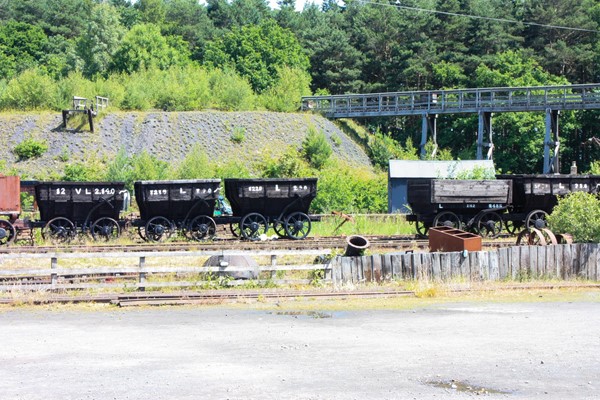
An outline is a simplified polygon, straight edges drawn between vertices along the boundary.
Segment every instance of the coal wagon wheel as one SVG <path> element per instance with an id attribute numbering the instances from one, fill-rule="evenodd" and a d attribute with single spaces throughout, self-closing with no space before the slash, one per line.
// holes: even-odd
<path id="1" fill-rule="evenodd" d="M 514 235 L 522 228 L 523 224 L 522 222 L 518 222 L 509 220 L 505 220 L 504 223 L 505 229 L 510 235 Z"/>
<path id="2" fill-rule="evenodd" d="M 273 222 L 273 228 L 278 237 L 284 238 L 288 236 L 286 232 L 285 226 L 285 220 L 284 222 L 277 220 Z"/>
<path id="3" fill-rule="evenodd" d="M 457 229 L 461 229 L 461 222 L 459 217 L 454 213 L 449 211 L 445 211 L 436 215 L 433 222 L 433 227 L 440 226 L 447 227 Z"/>
<path id="4" fill-rule="evenodd" d="M 104 217 L 97 220 L 92 224 L 91 231 L 92 237 L 96 240 L 103 240 L 110 241 L 108 240 L 119 238 L 121 231 L 118 221 L 108 217 Z"/>
<path id="5" fill-rule="evenodd" d="M 262 215 L 258 213 L 250 213 L 243 217 L 239 224 L 241 233 L 245 239 L 254 240 L 259 240 L 261 235 L 266 233 L 268 230 L 268 224 L 266 218 Z"/>
<path id="6" fill-rule="evenodd" d="M 192 240 L 199 241 L 211 239 L 215 236 L 216 230 L 216 224 L 214 220 L 210 217 L 205 215 L 201 215 L 194 218 L 192 220 L 187 226 L 185 232 L 186 236 Z"/>
<path id="7" fill-rule="evenodd" d="M 539 230 L 547 227 L 546 219 L 548 215 L 545 211 L 541 210 L 532 210 L 527 216 L 525 222 L 525 228 L 530 229 L 534 228 Z"/>
<path id="8" fill-rule="evenodd" d="M 427 237 L 428 231 L 430 226 L 426 223 L 421 221 L 417 221 L 415 222 L 417 233 L 420 237 Z"/>
<path id="9" fill-rule="evenodd" d="M 16 231 L 13 225 L 8 221 L 4 220 L 0 220 L 0 245 L 6 245 L 12 243 L 15 239 L 16 235 Z"/>
<path id="10" fill-rule="evenodd" d="M 285 218 L 285 224 L 284 222 L 285 231 L 288 237 L 292 239 L 298 240 L 306 238 L 310 232 L 311 228 L 311 223 L 310 218 L 307 214 L 300 212 L 294 212 Z"/>
<path id="11" fill-rule="evenodd" d="M 69 219 L 62 217 L 57 217 L 52 219 L 42 228 L 41 233 L 43 240 L 49 240 L 54 243 L 67 243 L 75 237 L 76 231 L 74 224 Z"/>
<path id="12" fill-rule="evenodd" d="M 240 224 L 236 222 L 231 222 L 230 225 L 230 230 L 233 236 L 237 238 L 241 236 Z"/>
<path id="13" fill-rule="evenodd" d="M 503 222 L 502 216 L 495 212 L 486 212 L 479 216 L 476 222 L 477 232 L 482 236 L 493 238 L 498 237 L 502 230 Z"/>
<path id="14" fill-rule="evenodd" d="M 175 228 L 171 222 L 165 217 L 158 216 L 152 218 L 146 223 L 145 230 L 145 235 L 148 241 L 156 242 L 168 239 L 172 235 L 175 230 Z"/>

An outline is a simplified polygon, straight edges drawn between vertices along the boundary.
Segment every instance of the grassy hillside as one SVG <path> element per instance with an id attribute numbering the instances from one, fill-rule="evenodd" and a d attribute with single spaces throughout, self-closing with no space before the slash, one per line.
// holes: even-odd
<path id="1" fill-rule="evenodd" d="M 242 160 L 249 165 L 284 152 L 290 146 L 299 147 L 310 128 L 325 133 L 336 156 L 354 165 L 370 166 L 369 160 L 363 149 L 352 140 L 333 123 L 319 116 L 310 114 L 294 114 L 267 112 L 210 112 L 120 112 L 103 115 L 95 120 L 95 132 L 89 132 L 84 120 L 70 119 L 68 129 L 62 129 L 62 118 L 60 113 L 17 114 L 11 113 L 0 114 L 0 160 L 4 160 L 4 170 L 18 173 L 22 176 L 41 178 L 61 175 L 65 166 L 70 163 L 89 160 L 111 160 L 121 148 L 131 156 L 144 150 L 160 159 L 173 163 L 179 162 L 194 145 L 200 145 L 212 161 Z M 20 161 L 14 151 L 17 145 L 28 138 L 47 143 L 48 149 L 41 157 Z"/>

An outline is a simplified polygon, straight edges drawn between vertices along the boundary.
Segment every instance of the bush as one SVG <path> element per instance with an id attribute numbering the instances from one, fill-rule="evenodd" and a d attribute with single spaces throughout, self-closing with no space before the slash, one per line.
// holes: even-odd
<path id="1" fill-rule="evenodd" d="M 133 190 L 133 172 L 132 159 L 128 157 L 125 150 L 121 149 L 117 154 L 115 158 L 108 163 L 106 169 L 106 174 L 105 178 L 107 181 L 118 182 L 125 182 L 127 190 Z"/>
<path id="2" fill-rule="evenodd" d="M 232 134 L 231 135 L 231 140 L 235 143 L 239 144 L 243 142 L 245 139 L 245 128 L 241 127 L 235 127 Z"/>
<path id="3" fill-rule="evenodd" d="M 290 178 L 303 177 L 313 175 L 307 163 L 303 160 L 299 151 L 292 146 L 289 146 L 284 153 L 277 157 L 266 157 L 264 162 L 259 165 L 258 168 L 262 177 L 269 178 Z"/>
<path id="4" fill-rule="evenodd" d="M 570 233 L 576 242 L 600 242 L 600 202 L 595 195 L 584 192 L 574 192 L 566 196 L 559 198 L 557 205 L 548 219 L 549 224 L 554 232 L 561 233 Z"/>
<path id="5" fill-rule="evenodd" d="M 185 158 L 181 162 L 177 169 L 176 174 L 176 179 L 199 179 L 214 178 L 214 167 L 209 161 L 208 156 L 199 145 L 195 145 L 187 154 Z"/>
<path id="6" fill-rule="evenodd" d="M 25 160 L 39 157 L 43 154 L 48 150 L 48 145 L 44 142 L 38 141 L 32 138 L 27 138 L 15 147 L 14 152 L 21 160 Z"/>
<path id="7" fill-rule="evenodd" d="M 42 109 L 60 109 L 60 103 L 57 99 L 57 94 L 54 81 L 46 74 L 38 69 L 34 69 L 26 71 L 9 81 L 0 100 L 0 109 L 6 109 L 29 110 Z"/>
<path id="8" fill-rule="evenodd" d="M 336 164 L 332 163 L 318 173 L 318 193 L 310 208 L 317 213 L 328 213 L 332 211 L 340 211 L 348 213 L 361 212 L 378 213 L 387 212 L 387 175 L 384 171 L 375 174 L 364 168 L 358 168 L 337 160 Z"/>
<path id="9" fill-rule="evenodd" d="M 321 169 L 325 164 L 331 155 L 332 153 L 332 149 L 328 142 L 324 132 L 317 132 L 316 128 L 310 127 L 307 135 L 302 144 L 302 151 L 305 158 L 314 168 Z"/>
<path id="10" fill-rule="evenodd" d="M 158 74 L 160 77 L 160 84 L 156 86 L 157 96 L 155 107 L 163 110 L 174 111 L 190 111 L 208 107 L 210 92 L 208 75 L 205 70 L 198 67 L 187 66 L 189 67 L 173 67 Z"/>
<path id="11" fill-rule="evenodd" d="M 214 70 L 209 74 L 212 106 L 220 110 L 229 111 L 250 110 L 254 109 L 255 99 L 254 93 L 248 81 L 242 78 L 234 72 L 230 71 Z"/>
<path id="12" fill-rule="evenodd" d="M 132 165 L 132 181 L 141 180 L 163 180 L 169 178 L 169 163 L 158 159 L 155 156 L 148 153 L 145 150 L 140 153 L 133 156 L 131 161 Z"/>
<path id="13" fill-rule="evenodd" d="M 293 112 L 299 110 L 301 105 L 300 102 L 302 96 L 310 95 L 310 75 L 301 69 L 285 67 L 277 67 L 278 80 L 261 96 L 262 103 L 268 110 L 280 112 Z"/>
<path id="14" fill-rule="evenodd" d="M 64 169 L 64 174 L 60 179 L 66 181 L 80 182 L 101 181 L 105 174 L 101 167 L 99 163 L 93 161 L 91 162 L 81 163 L 79 162 L 71 164 L 66 165 Z"/>

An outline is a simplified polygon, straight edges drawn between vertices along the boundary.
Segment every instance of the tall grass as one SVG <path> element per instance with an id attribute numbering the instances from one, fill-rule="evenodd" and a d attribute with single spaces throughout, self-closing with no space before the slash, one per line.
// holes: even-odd
<path id="1" fill-rule="evenodd" d="M 334 215 L 329 216 L 325 216 L 318 222 L 313 223 L 311 232 L 311 236 L 355 235 L 353 234 L 364 235 L 398 235 L 415 234 L 414 226 L 407 222 L 404 215 L 398 214 L 380 214 L 370 215 L 362 214 L 360 215 L 352 216 L 353 221 L 347 221 L 342 217 Z"/>

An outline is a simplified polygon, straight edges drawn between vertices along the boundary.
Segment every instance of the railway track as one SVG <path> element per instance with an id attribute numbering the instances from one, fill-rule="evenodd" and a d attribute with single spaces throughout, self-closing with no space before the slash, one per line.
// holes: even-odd
<path id="1" fill-rule="evenodd" d="M 102 303 L 115 305 L 120 307 L 139 306 L 152 306 L 206 304 L 214 304 L 256 300 L 274 302 L 287 300 L 308 299 L 338 299 L 361 298 L 404 297 L 415 296 L 413 291 L 386 289 L 378 290 L 335 291 L 313 290 L 308 291 L 290 290 L 262 291 L 234 290 L 212 290 L 200 292 L 172 293 L 145 293 L 113 294 L 109 293 L 92 295 L 68 296 L 55 295 L 44 298 L 31 300 L 29 304 L 35 305 L 50 304 Z M 10 298 L 0 299 L 0 304 L 14 304 L 23 302 Z"/>
<path id="2" fill-rule="evenodd" d="M 75 252 L 128 252 L 159 251 L 163 252 L 176 251 L 192 251 L 205 250 L 209 251 L 228 250 L 295 250 L 318 249 L 345 249 L 347 245 L 346 237 L 314 237 L 301 240 L 288 240 L 284 239 L 261 241 L 246 241 L 230 238 L 201 242 L 176 242 L 129 244 L 76 244 L 51 246 L 33 245 L 11 245 L 0 248 L 0 254 L 23 253 Z M 388 251 L 393 250 L 404 251 L 412 249 L 417 250 L 426 250 L 429 244 L 427 240 L 417 239 L 414 235 L 394 236 L 384 236 L 364 235 L 369 241 L 371 251 L 378 250 Z M 513 245 L 515 240 L 501 239 L 499 240 L 483 240 L 483 247 L 503 247 Z"/>

